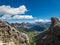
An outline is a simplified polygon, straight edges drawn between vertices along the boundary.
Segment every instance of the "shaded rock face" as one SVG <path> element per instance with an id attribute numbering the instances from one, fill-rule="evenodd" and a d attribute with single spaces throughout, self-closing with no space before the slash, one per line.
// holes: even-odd
<path id="1" fill-rule="evenodd" d="M 2 44 L 3 45 L 3 44 L 8 45 L 29 45 L 29 40 L 28 36 L 24 33 L 20 32 L 13 27 L 12 27 L 6 23 L 0 20 L 0 45 Z"/>
<path id="2" fill-rule="evenodd" d="M 36 45 L 60 45 L 60 22 L 56 17 L 52 17 L 51 20 L 51 25 L 47 31 L 43 32 L 37 36 L 36 37 Z"/>

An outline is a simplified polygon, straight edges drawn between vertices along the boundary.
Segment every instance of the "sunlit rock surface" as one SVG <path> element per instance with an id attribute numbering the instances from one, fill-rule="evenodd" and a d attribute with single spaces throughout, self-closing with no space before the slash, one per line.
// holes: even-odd
<path id="1" fill-rule="evenodd" d="M 13 27 L 8 24 L 7 23 L 2 21 L 1 19 L 0 21 L 0 45 L 29 45 L 29 40 L 28 36 L 24 33 L 20 32 Z"/>

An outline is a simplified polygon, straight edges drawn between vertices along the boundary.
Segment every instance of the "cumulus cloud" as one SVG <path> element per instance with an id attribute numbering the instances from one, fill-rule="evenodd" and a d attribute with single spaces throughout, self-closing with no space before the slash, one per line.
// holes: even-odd
<path id="1" fill-rule="evenodd" d="M 33 16 L 31 15 L 17 15 L 13 16 L 13 19 L 33 19 Z"/>
<path id="2" fill-rule="evenodd" d="M 0 6 L 0 14 L 7 14 L 11 15 L 20 14 L 26 14 L 24 13 L 28 11 L 25 5 L 19 6 L 18 8 L 14 8 L 10 6 L 7 6 L 4 5 Z"/>
<path id="3" fill-rule="evenodd" d="M 11 15 L 7 14 L 5 15 L 4 15 L 0 18 L 3 19 L 12 19 Z"/>
<path id="4" fill-rule="evenodd" d="M 26 14 L 24 13 L 28 11 L 25 5 L 22 5 L 16 8 L 14 8 L 10 6 L 3 5 L 1 6 L 0 7 L 0 14 L 2 14 L 4 15 L 0 18 L 3 19 L 33 19 L 33 16 L 31 15 L 25 15 Z M 25 14 L 23 15 L 21 14 Z M 12 16 L 13 16 L 13 17 L 12 18 Z"/>
<path id="5" fill-rule="evenodd" d="M 50 20 L 44 19 L 39 19 L 35 20 L 35 22 L 52 22 Z"/>

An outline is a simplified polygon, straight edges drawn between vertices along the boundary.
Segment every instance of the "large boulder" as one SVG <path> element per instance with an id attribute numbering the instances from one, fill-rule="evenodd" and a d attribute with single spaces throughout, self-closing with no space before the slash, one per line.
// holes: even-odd
<path id="1" fill-rule="evenodd" d="M 37 36 L 36 37 L 36 45 L 60 45 L 60 22 L 56 17 L 52 17 L 51 20 L 51 25 L 48 30 L 41 33 Z"/>
<path id="2" fill-rule="evenodd" d="M 0 45 L 4 45 L 2 44 L 7 45 L 29 45 L 29 40 L 28 36 L 24 33 L 20 32 L 13 27 L 8 24 L 7 23 L 2 21 L 1 19 L 0 22 Z"/>

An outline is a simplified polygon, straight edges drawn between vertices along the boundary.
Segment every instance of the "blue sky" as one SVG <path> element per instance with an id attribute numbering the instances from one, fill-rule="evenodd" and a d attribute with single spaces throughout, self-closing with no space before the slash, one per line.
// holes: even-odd
<path id="1" fill-rule="evenodd" d="M 23 21 L 28 22 L 30 22 L 28 21 L 33 22 L 33 20 L 38 20 L 39 22 L 39 19 L 44 19 L 42 20 L 47 19 L 48 20 L 53 16 L 54 16 L 58 18 L 60 18 L 60 0 L 0 0 L 0 6 L 4 5 L 6 8 L 6 6 L 10 6 L 12 8 L 18 8 L 20 6 L 24 5 L 28 11 L 26 12 L 25 10 L 24 14 L 20 14 L 19 12 L 19 15 L 29 15 L 33 17 L 33 19 L 14 19 L 8 20 L 10 19 L 4 19 L 9 22 L 25 22 Z M 0 17 L 4 15 L 7 15 L 5 14 L 0 14 Z M 2 9 L 3 9 L 3 8 L 2 7 Z M 0 13 L 1 13 L 1 12 L 0 11 Z M 15 21 L 13 21 L 13 20 L 14 20 Z"/>

